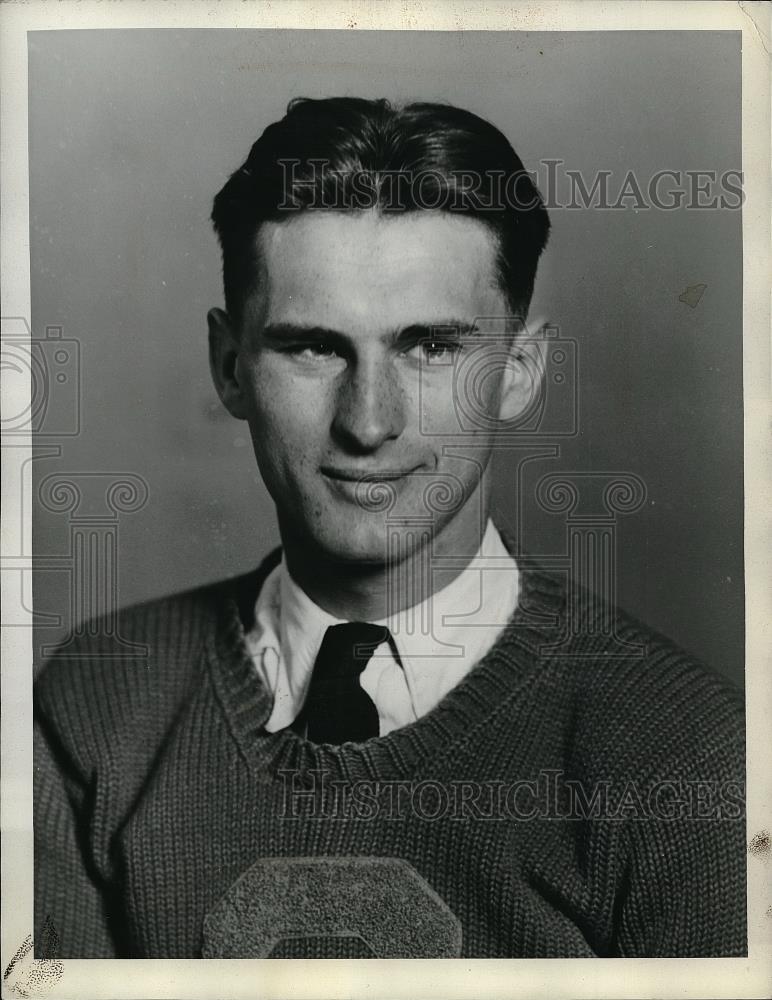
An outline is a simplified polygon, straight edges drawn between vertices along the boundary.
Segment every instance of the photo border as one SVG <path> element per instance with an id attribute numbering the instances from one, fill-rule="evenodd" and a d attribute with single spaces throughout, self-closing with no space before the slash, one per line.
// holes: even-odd
<path id="1" fill-rule="evenodd" d="M 35 0 L 29 3 L 5 2 L 0 8 L 0 113 L 2 117 L 2 315 L 30 318 L 29 215 L 27 123 L 27 32 L 41 30 L 164 28 L 296 28 L 334 29 L 568 31 L 734 30 L 742 32 L 742 124 L 745 203 L 743 217 L 743 282 L 747 767 L 747 840 L 772 829 L 772 769 L 768 769 L 772 688 L 769 653 L 772 644 L 772 587 L 768 556 L 772 488 L 770 426 L 772 387 L 769 334 L 770 212 L 770 5 L 766 3 L 692 2 L 587 2 L 488 4 L 387 1 L 377 5 L 317 0 L 250 3 L 200 0 L 51 3 Z M 362 997 L 619 997 L 763 997 L 772 989 L 772 855 L 767 834 L 767 851 L 748 851 L 748 959 L 367 960 L 363 961 L 306 960 L 62 960 L 59 979 L 50 987 L 42 977 L 36 995 L 75 1000 L 145 998 Z M 31 740 L 32 640 L 29 628 L 9 628 L 2 635 L 2 876 L 3 892 L 2 959 L 4 973 L 32 929 L 32 781 Z M 31 513 L 20 509 L 21 497 L 5 495 L 2 549 L 11 548 L 8 525 L 24 524 L 23 552 L 31 552 Z M 18 413 L 26 402 L 17 395 L 6 404 Z M 14 443 L 31 456 L 31 440 L 23 437 Z M 3 995 L 15 996 L 9 980 Z"/>

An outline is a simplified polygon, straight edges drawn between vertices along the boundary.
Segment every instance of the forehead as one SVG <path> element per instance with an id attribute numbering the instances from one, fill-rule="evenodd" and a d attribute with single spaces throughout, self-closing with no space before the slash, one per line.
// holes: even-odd
<path id="1" fill-rule="evenodd" d="M 381 329 L 453 317 L 473 319 L 477 315 L 500 315 L 505 304 L 497 281 L 495 237 L 480 221 L 427 210 L 398 216 L 381 216 L 374 212 L 344 213 L 305 211 L 289 221 L 263 224 L 257 236 L 261 272 L 254 304 L 264 322 L 312 323 L 340 330 Z"/>

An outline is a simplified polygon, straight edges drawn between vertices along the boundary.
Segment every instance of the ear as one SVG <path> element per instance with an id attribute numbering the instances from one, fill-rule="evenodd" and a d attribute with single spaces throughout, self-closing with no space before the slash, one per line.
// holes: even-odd
<path id="1" fill-rule="evenodd" d="M 513 337 L 503 378 L 499 418 L 505 422 L 512 422 L 525 415 L 541 394 L 545 377 L 545 366 L 543 344 L 543 331 L 547 323 L 547 319 L 539 318 L 524 325 Z"/>
<path id="2" fill-rule="evenodd" d="M 238 419 L 247 419 L 246 398 L 239 380 L 238 360 L 240 347 L 239 338 L 227 313 L 220 308 L 212 308 L 207 315 L 209 338 L 209 358 L 211 375 L 219 397 L 230 414 Z"/>

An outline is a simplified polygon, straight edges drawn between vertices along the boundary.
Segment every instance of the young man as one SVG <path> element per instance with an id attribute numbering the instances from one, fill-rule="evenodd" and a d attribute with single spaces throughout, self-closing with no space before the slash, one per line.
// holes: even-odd
<path id="1" fill-rule="evenodd" d="M 282 545 L 255 573 L 124 612 L 120 633 L 150 650 L 146 660 L 117 657 L 107 636 L 84 640 L 78 658 L 53 659 L 36 685 L 36 920 L 56 927 L 62 957 L 511 957 L 740 955 L 745 952 L 742 702 L 723 680 L 633 620 L 530 566 L 491 524 L 489 463 L 498 432 L 528 411 L 539 354 L 523 329 L 549 222 L 540 198 L 507 140 L 490 124 L 457 108 L 426 104 L 405 107 L 348 98 L 292 102 L 284 120 L 269 126 L 216 198 L 213 219 L 222 245 L 226 309 L 209 312 L 211 367 L 218 393 L 231 415 L 248 423 L 260 472 L 277 507 Z"/>

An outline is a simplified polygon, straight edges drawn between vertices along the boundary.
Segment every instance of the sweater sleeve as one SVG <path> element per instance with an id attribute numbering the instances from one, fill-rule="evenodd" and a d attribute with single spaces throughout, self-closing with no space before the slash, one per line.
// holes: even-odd
<path id="1" fill-rule="evenodd" d="M 650 786 L 646 797 L 649 807 L 646 817 L 633 819 L 629 825 L 630 859 L 627 890 L 621 907 L 616 954 L 625 957 L 711 957 L 747 955 L 746 880 L 744 802 L 744 763 L 741 734 L 736 732 L 719 749 L 673 780 L 662 780 Z"/>
<path id="2" fill-rule="evenodd" d="M 105 890 L 89 861 L 87 846 L 87 807 L 89 796 L 88 785 L 78 775 L 54 737 L 36 719 L 34 735 L 34 825 L 35 861 L 34 880 L 35 942 L 43 941 L 47 921 L 57 941 L 56 958 L 102 958 L 117 957 L 108 924 Z"/>

